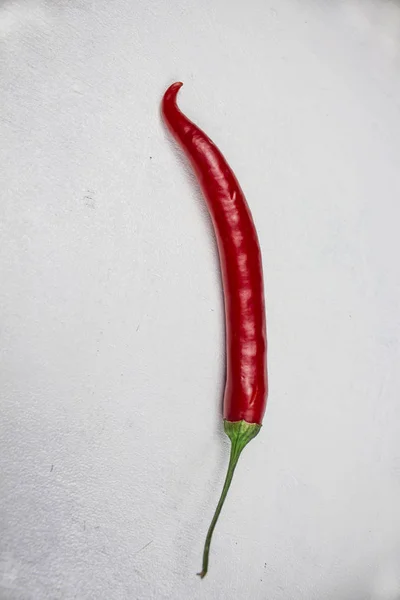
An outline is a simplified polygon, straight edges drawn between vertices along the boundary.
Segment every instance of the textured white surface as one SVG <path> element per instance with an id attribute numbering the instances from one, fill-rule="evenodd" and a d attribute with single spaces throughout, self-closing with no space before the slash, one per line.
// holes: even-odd
<path id="1" fill-rule="evenodd" d="M 0 463 L 0 600 L 230 599 L 255 600 L 399 600 L 400 596 L 400 355 L 400 240 L 400 6 L 395 2 L 263 0 L 242 3 L 231 0 L 10 1 L 0 6 L 1 64 L 0 84 L 1 168 L 0 234 L 1 386 Z M 215 247 L 204 204 L 188 170 L 159 120 L 159 101 L 166 86 L 178 78 L 185 82 L 179 104 L 218 143 L 237 173 L 253 211 L 263 251 L 268 309 L 270 397 L 263 433 L 246 449 L 214 538 L 209 575 L 203 582 L 197 579 L 204 537 L 221 488 L 229 453 L 220 418 L 224 363 L 221 291 Z"/>

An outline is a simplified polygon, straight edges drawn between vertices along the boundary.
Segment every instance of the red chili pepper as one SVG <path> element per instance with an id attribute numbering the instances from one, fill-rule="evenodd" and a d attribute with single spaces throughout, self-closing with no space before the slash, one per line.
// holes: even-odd
<path id="1" fill-rule="evenodd" d="M 224 428 L 231 441 L 230 461 L 222 493 L 207 534 L 204 548 L 202 570 L 199 574 L 202 578 L 207 574 L 210 544 L 213 532 L 230 486 L 239 457 L 243 449 L 259 432 L 266 407 L 268 388 L 266 353 L 266 326 L 261 253 L 253 220 L 244 195 L 234 174 L 220 151 L 208 137 L 180 111 L 175 100 L 182 83 L 178 82 L 171 85 L 164 94 L 162 105 L 163 116 L 169 128 L 188 156 L 200 183 L 212 219 L 217 240 L 222 273 L 225 304 L 227 361 L 227 376 L 224 400 Z"/>

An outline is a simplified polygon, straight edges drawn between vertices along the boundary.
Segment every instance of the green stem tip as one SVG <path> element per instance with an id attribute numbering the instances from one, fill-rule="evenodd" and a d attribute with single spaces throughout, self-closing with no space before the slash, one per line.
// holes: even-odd
<path id="1" fill-rule="evenodd" d="M 231 448 L 228 468 L 224 484 L 220 498 L 210 525 L 207 534 L 204 547 L 203 556 L 202 570 L 198 575 L 203 579 L 207 573 L 208 567 L 210 546 L 213 533 L 232 481 L 233 475 L 242 451 L 247 444 L 259 433 L 262 425 L 255 423 L 249 423 L 243 420 L 234 422 L 224 420 L 224 429 L 231 441 Z"/>

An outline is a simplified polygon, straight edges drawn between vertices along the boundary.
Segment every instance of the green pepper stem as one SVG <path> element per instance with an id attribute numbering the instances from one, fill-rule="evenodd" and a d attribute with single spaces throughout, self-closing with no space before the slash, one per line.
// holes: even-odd
<path id="1" fill-rule="evenodd" d="M 224 420 L 224 429 L 231 441 L 231 448 L 228 468 L 224 484 L 220 498 L 210 525 L 207 534 L 204 547 L 203 556 L 202 570 L 198 575 L 203 579 L 207 573 L 208 567 L 210 546 L 213 533 L 228 492 L 230 487 L 235 469 L 242 451 L 247 444 L 259 433 L 262 425 L 255 423 L 249 423 L 243 420 L 234 422 Z"/>

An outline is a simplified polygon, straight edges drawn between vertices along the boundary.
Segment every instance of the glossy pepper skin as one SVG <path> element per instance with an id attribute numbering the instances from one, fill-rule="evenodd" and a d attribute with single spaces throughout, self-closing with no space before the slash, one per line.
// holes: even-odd
<path id="1" fill-rule="evenodd" d="M 176 101 L 177 95 L 182 83 L 178 82 L 169 87 L 163 98 L 162 111 L 167 125 L 188 156 L 199 180 L 213 223 L 217 240 L 222 273 L 225 305 L 227 365 L 227 376 L 224 401 L 224 418 L 229 421 L 241 421 L 261 424 L 265 412 L 268 387 L 266 356 L 267 347 L 263 276 L 261 254 L 257 234 L 245 196 L 233 172 L 220 151 L 208 137 L 179 110 Z"/>
<path id="2" fill-rule="evenodd" d="M 220 151 L 205 133 L 185 116 L 176 105 L 177 94 L 183 83 L 178 82 L 171 85 L 164 94 L 162 102 L 162 113 L 166 124 L 190 160 L 199 182 L 211 216 L 216 236 L 222 273 L 225 309 L 227 370 L 223 413 L 225 430 L 231 441 L 231 456 L 223 491 L 207 535 L 203 557 L 203 568 L 199 576 L 204 577 L 207 572 L 209 551 L 212 534 L 227 494 L 238 459 L 245 445 L 259 432 L 265 411 L 268 391 L 266 323 L 261 252 L 255 227 L 245 196 L 232 170 Z"/>

